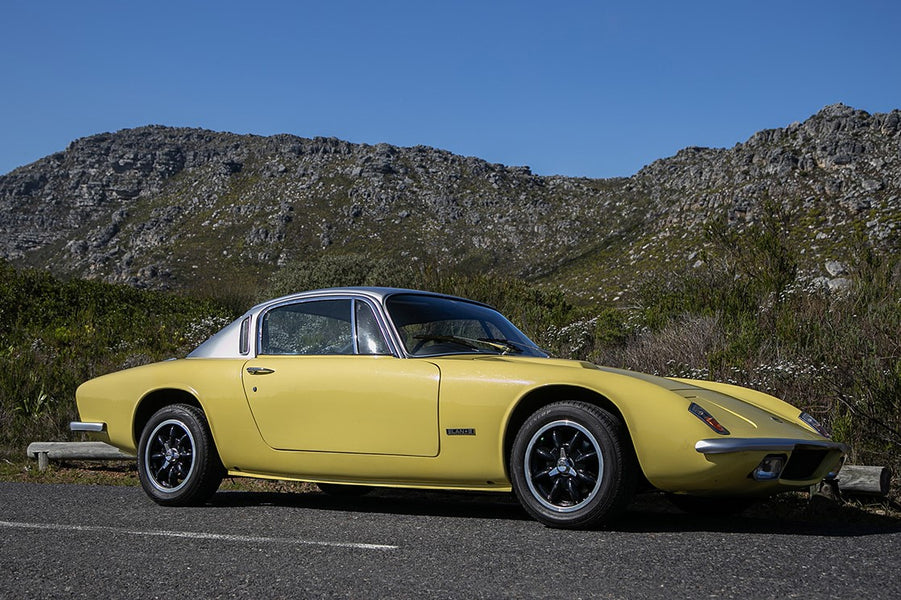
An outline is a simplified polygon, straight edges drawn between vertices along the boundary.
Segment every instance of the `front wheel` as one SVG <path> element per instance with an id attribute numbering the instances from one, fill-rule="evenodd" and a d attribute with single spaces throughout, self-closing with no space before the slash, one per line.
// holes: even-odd
<path id="1" fill-rule="evenodd" d="M 217 452 L 204 413 L 198 408 L 184 404 L 165 406 L 153 415 L 143 429 L 138 448 L 138 471 L 143 490 L 158 504 L 170 506 L 185 506 L 202 504 L 216 491 L 226 473 Z"/>
<path id="2" fill-rule="evenodd" d="M 624 424 L 610 413 L 594 405 L 575 401 L 562 401 L 543 407 L 526 420 L 516 436 L 511 453 L 510 468 L 514 490 L 521 504 L 534 518 L 548 526 L 575 529 L 596 527 L 624 509 L 634 494 L 637 466 Z"/>

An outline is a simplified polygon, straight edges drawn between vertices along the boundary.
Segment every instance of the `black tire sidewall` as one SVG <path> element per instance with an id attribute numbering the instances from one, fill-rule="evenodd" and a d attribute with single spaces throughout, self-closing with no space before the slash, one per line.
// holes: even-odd
<path id="1" fill-rule="evenodd" d="M 182 404 L 177 404 L 163 407 L 152 416 L 143 428 L 138 447 L 137 461 L 139 478 L 144 491 L 158 504 L 172 506 L 183 506 L 200 504 L 206 501 L 215 491 L 221 482 L 224 472 L 203 412 L 194 406 Z M 193 439 L 194 463 L 182 486 L 177 491 L 169 492 L 160 489 L 153 484 L 151 475 L 147 471 L 145 457 L 151 434 L 158 425 L 169 420 L 174 420 L 190 432 Z"/>
<path id="2" fill-rule="evenodd" d="M 510 463 L 511 478 L 515 494 L 526 511 L 545 525 L 562 528 L 594 528 L 624 508 L 634 490 L 634 472 L 627 468 L 630 454 L 623 439 L 622 426 L 619 420 L 608 412 L 594 405 L 575 401 L 564 401 L 548 405 L 540 409 L 528 418 L 517 433 L 511 452 Z M 557 420 L 566 420 L 577 423 L 589 431 L 597 443 L 604 462 L 599 486 L 593 498 L 582 507 L 572 512 L 561 512 L 548 508 L 535 497 L 530 489 L 525 468 L 525 455 L 531 439 L 544 426 Z"/>

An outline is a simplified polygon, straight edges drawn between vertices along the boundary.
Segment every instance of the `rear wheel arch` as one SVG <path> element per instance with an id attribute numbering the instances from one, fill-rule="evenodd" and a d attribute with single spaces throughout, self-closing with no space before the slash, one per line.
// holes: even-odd
<path id="1" fill-rule="evenodd" d="M 182 404 L 193 406 L 203 411 L 203 407 L 194 395 L 184 390 L 175 388 L 153 390 L 143 398 L 136 408 L 133 419 L 132 432 L 134 443 L 136 448 L 147 423 L 154 414 L 162 408 L 169 405 Z"/>

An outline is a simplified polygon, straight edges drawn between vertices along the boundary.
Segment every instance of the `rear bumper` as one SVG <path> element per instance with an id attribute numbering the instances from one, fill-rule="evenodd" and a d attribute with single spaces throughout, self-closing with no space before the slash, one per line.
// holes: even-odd
<path id="1" fill-rule="evenodd" d="M 106 423 L 100 422 L 86 422 L 72 421 L 69 426 L 71 431 L 76 432 L 81 432 L 100 433 L 106 431 Z"/>

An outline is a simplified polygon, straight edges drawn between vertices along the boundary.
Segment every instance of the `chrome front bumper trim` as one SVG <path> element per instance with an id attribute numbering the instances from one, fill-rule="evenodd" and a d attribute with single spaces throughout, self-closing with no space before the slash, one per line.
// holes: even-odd
<path id="1" fill-rule="evenodd" d="M 84 422 L 72 421 L 69 426 L 71 431 L 76 432 L 94 432 L 96 433 L 105 431 L 106 427 L 106 424 L 102 422 Z"/>
<path id="2" fill-rule="evenodd" d="M 824 440 L 814 440 L 783 438 L 718 438 L 701 440 L 695 444 L 696 451 L 703 454 L 721 454 L 750 451 L 781 452 L 789 452 L 799 448 L 831 450 L 838 450 L 845 454 L 849 453 L 849 448 L 846 444 Z"/>

